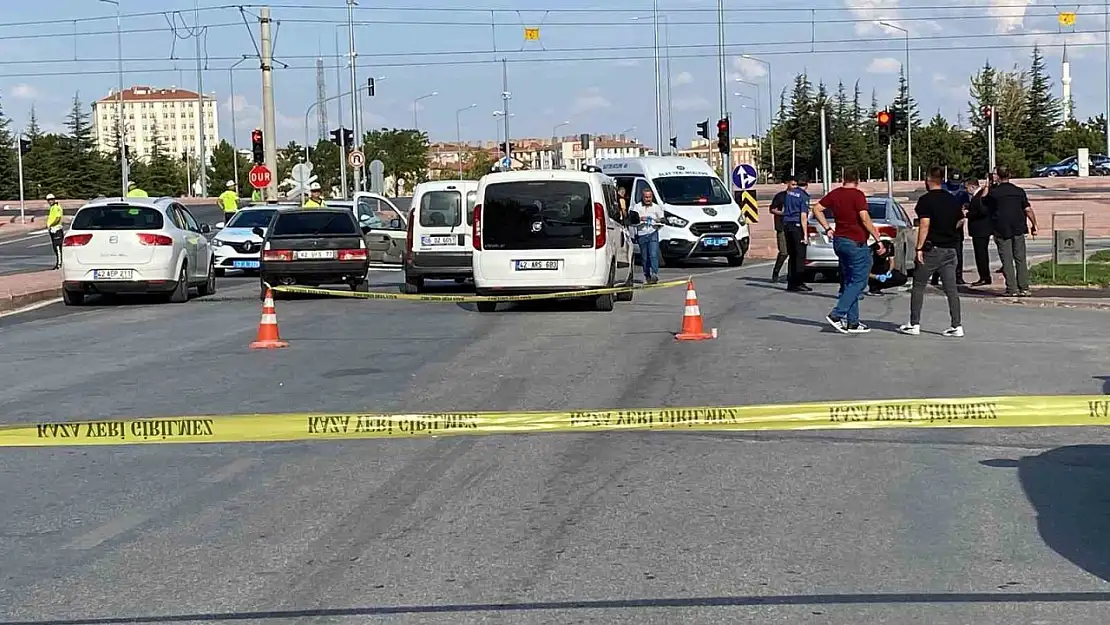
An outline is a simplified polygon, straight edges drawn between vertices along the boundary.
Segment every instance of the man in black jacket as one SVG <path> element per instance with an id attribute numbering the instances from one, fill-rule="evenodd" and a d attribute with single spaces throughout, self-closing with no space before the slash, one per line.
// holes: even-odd
<path id="1" fill-rule="evenodd" d="M 966 188 L 970 198 L 967 211 L 967 226 L 968 234 L 972 240 L 976 267 L 979 279 L 970 286 L 975 287 L 990 285 L 992 281 L 990 266 L 989 244 L 993 231 L 993 226 L 988 212 L 983 203 L 983 193 L 986 187 L 981 187 L 977 179 L 971 178 L 966 181 Z"/>

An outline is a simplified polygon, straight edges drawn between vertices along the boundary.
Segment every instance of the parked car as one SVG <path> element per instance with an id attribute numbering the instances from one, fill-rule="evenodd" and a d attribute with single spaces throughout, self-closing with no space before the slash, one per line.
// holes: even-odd
<path id="1" fill-rule="evenodd" d="M 364 236 L 369 229 L 359 227 L 352 212 L 344 208 L 278 209 L 267 229 L 255 228 L 254 233 L 264 239 L 260 271 L 261 283 L 260 296 L 265 297 L 267 285 L 299 285 L 311 287 L 334 284 L 347 284 L 353 291 L 368 291 L 367 279 L 369 256 Z"/>
<path id="2" fill-rule="evenodd" d="M 369 227 L 366 238 L 370 262 L 401 265 L 403 259 L 407 234 L 407 214 L 390 199 L 374 192 L 357 192 L 353 200 L 327 200 L 327 207 L 342 207 L 352 210 L 361 227 Z"/>
<path id="3" fill-rule="evenodd" d="M 1033 176 L 1040 177 L 1078 176 L 1079 168 L 1077 156 L 1071 156 L 1056 163 L 1038 167 L 1033 170 Z M 1105 175 L 1110 172 L 1110 157 L 1099 154 L 1090 154 L 1089 159 L 1089 173 L 1096 175 Z"/>
<path id="4" fill-rule="evenodd" d="M 257 207 L 239 209 L 227 223 L 221 222 L 216 224 L 217 234 L 211 239 L 216 277 L 223 276 L 228 269 L 237 269 L 249 274 L 256 274 L 260 268 L 262 246 L 264 233 L 277 209 L 276 207 L 261 205 Z M 253 233 L 255 228 L 262 228 L 263 236 Z"/>
<path id="5" fill-rule="evenodd" d="M 897 201 L 885 196 L 869 196 L 867 200 L 868 211 L 874 224 L 882 239 L 892 241 L 895 251 L 895 269 L 908 275 L 912 273 L 915 258 L 916 230 L 913 219 Z M 809 221 L 809 236 L 806 254 L 804 280 L 813 281 L 818 273 L 827 277 L 839 274 L 839 263 L 832 245 L 832 236 L 824 233 L 815 218 L 811 217 Z M 826 210 L 826 217 L 835 233 L 835 221 Z M 814 203 L 814 209 L 820 208 Z"/>

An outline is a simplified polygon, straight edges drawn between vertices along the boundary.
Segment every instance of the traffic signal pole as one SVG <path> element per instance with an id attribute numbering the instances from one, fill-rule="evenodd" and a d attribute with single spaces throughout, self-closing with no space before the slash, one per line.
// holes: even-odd
<path id="1" fill-rule="evenodd" d="M 886 148 L 886 167 L 887 175 L 886 173 L 888 197 L 893 198 L 893 172 L 892 149 L 891 143 L 888 142 Z"/>
<path id="2" fill-rule="evenodd" d="M 276 201 L 278 180 L 277 170 L 276 125 L 272 71 L 272 46 L 270 9 L 262 6 L 259 10 L 260 32 L 260 60 L 262 79 L 263 132 L 265 164 L 272 173 L 270 185 L 266 187 L 263 193 L 263 199 L 267 201 Z"/>
<path id="3" fill-rule="evenodd" d="M 21 133 L 17 140 L 18 168 L 19 187 L 20 207 L 20 222 L 25 224 L 25 202 L 24 179 L 23 152 L 23 136 Z"/>

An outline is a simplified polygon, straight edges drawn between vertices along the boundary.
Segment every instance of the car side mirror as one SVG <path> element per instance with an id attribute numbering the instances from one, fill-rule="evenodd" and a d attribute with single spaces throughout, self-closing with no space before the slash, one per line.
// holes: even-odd
<path id="1" fill-rule="evenodd" d="M 628 214 L 628 221 L 630 225 L 637 225 L 641 223 L 640 217 L 638 213 L 631 210 Z"/>
<path id="2" fill-rule="evenodd" d="M 372 229 L 370 226 L 366 225 L 362 225 L 361 227 L 361 231 L 363 235 L 366 235 L 370 233 Z"/>
<path id="3" fill-rule="evenodd" d="M 200 232 L 203 234 L 207 234 L 211 232 L 212 231 L 211 227 L 207 224 L 201 224 L 200 228 Z"/>
<path id="4" fill-rule="evenodd" d="M 402 228 L 402 221 L 398 218 L 393 218 L 390 222 L 391 229 L 396 229 L 398 230 Z"/>
<path id="5" fill-rule="evenodd" d="M 914 227 L 918 227 L 920 222 L 920 218 L 916 217 L 915 217 L 912 222 Z"/>
<path id="6" fill-rule="evenodd" d="M 222 221 L 215 224 L 215 229 L 221 229 L 225 227 L 226 226 L 225 222 L 222 222 Z"/>
<path id="7" fill-rule="evenodd" d="M 265 231 L 260 227 L 255 227 L 252 229 L 252 233 L 260 237 L 264 237 L 265 235 Z"/>

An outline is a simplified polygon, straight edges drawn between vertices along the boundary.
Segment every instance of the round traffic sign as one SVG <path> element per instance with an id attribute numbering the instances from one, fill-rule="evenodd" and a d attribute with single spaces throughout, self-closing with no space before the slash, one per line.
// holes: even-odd
<path id="1" fill-rule="evenodd" d="M 254 166 L 249 173 L 249 181 L 252 186 L 257 189 L 267 188 L 271 184 L 272 178 L 271 171 L 264 165 L 259 164 Z"/>
<path id="2" fill-rule="evenodd" d="M 365 161 L 365 156 L 360 150 L 354 150 L 349 153 L 348 158 L 348 163 L 351 167 L 356 168 L 360 168 L 364 165 Z"/>
<path id="3" fill-rule="evenodd" d="M 732 173 L 732 180 L 736 187 L 742 190 L 749 190 L 754 187 L 758 179 L 757 170 L 752 164 L 742 163 L 735 167 Z"/>

